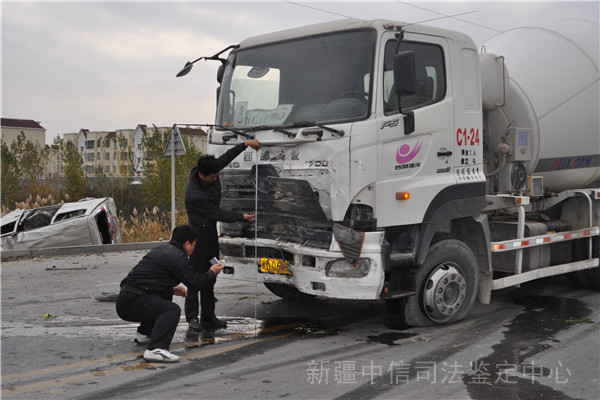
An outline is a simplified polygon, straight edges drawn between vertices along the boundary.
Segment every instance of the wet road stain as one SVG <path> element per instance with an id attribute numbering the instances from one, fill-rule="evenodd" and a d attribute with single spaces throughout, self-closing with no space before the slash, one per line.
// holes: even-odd
<path id="1" fill-rule="evenodd" d="M 525 310 L 505 326 L 507 329 L 501 342 L 492 347 L 493 353 L 472 363 L 470 372 L 461 376 L 471 398 L 475 400 L 495 398 L 516 399 L 572 399 L 563 392 L 537 382 L 542 377 L 565 381 L 568 377 L 567 366 L 561 366 L 559 362 L 555 365 L 546 366 L 535 363 L 535 356 L 552 347 L 552 344 L 561 342 L 554 337 L 561 331 L 573 326 L 573 321 L 584 320 L 592 313 L 580 300 L 552 297 L 527 297 L 516 300 L 517 304 L 525 306 Z"/>
<path id="2" fill-rule="evenodd" d="M 322 326 L 314 324 L 304 324 L 294 328 L 295 331 L 303 334 L 312 335 L 313 337 L 320 336 L 328 336 L 337 335 L 340 330 L 339 328 L 328 327 L 326 326 Z"/>
<path id="3" fill-rule="evenodd" d="M 156 367 L 147 362 L 143 362 L 138 364 L 121 366 L 122 370 L 127 372 L 137 370 L 153 369 L 157 369 Z M 103 375 L 98 375 L 101 376 L 105 376 Z"/>
<path id="4" fill-rule="evenodd" d="M 369 336 L 367 337 L 369 341 L 377 343 L 386 344 L 392 347 L 399 344 L 394 342 L 402 339 L 406 339 L 417 335 L 416 333 L 410 332 L 386 332 L 381 334 Z"/>

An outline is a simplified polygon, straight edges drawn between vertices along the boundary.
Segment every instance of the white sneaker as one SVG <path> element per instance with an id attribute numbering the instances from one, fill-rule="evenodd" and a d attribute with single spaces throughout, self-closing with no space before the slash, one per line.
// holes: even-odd
<path id="1" fill-rule="evenodd" d="M 150 336 L 144 335 L 140 333 L 136 333 L 136 334 L 133 340 L 136 344 L 145 344 L 150 342 Z"/>
<path id="2" fill-rule="evenodd" d="M 152 350 L 145 350 L 143 357 L 146 361 L 151 362 L 176 362 L 181 358 L 178 356 L 173 354 L 166 350 L 162 349 L 154 349 Z"/>

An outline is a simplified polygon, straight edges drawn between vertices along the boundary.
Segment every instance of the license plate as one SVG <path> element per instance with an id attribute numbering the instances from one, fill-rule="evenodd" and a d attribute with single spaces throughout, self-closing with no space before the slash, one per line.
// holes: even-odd
<path id="1" fill-rule="evenodd" d="M 265 273 L 276 274 L 293 275 L 291 270 L 288 267 L 290 263 L 286 260 L 267 258 L 260 258 L 260 272 Z"/>

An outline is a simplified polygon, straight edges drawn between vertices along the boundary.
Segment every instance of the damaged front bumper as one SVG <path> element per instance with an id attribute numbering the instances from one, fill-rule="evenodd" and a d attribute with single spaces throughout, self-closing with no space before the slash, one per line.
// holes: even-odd
<path id="1" fill-rule="evenodd" d="M 344 257 L 337 241 L 333 237 L 329 249 L 324 249 L 305 246 L 295 243 L 260 238 L 255 239 L 220 237 L 221 254 L 225 260 L 229 272 L 222 277 L 251 281 L 280 283 L 293 286 L 303 293 L 339 299 L 379 299 L 383 288 L 385 276 L 381 251 L 384 238 L 384 232 L 365 232 L 359 261 L 352 264 Z M 291 275 L 286 272 L 261 272 L 261 260 L 281 260 Z"/>

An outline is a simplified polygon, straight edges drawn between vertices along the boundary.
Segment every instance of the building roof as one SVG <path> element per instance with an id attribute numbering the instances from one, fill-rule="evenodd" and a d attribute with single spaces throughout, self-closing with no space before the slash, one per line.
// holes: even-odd
<path id="1" fill-rule="evenodd" d="M 138 124 L 137 128 L 138 126 L 144 134 L 147 132 L 147 125 L 143 124 Z"/>
<path id="2" fill-rule="evenodd" d="M 83 134 L 83 135 L 87 140 L 87 134 L 89 133 L 89 129 L 81 128 L 78 134 Z"/>
<path id="3" fill-rule="evenodd" d="M 200 128 L 179 127 L 179 130 L 182 135 L 195 136 L 207 136 L 206 132 Z"/>
<path id="4" fill-rule="evenodd" d="M 41 126 L 39 122 L 33 120 L 27 119 L 19 119 L 5 118 L 1 118 L 1 126 L 8 128 L 17 128 L 36 129 L 45 130 L 45 128 Z"/>

